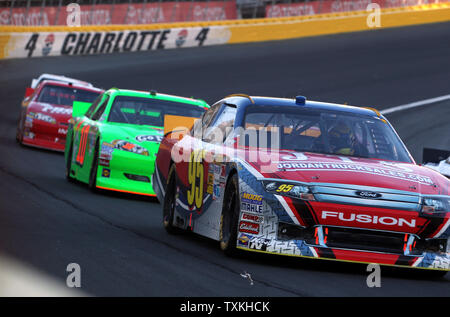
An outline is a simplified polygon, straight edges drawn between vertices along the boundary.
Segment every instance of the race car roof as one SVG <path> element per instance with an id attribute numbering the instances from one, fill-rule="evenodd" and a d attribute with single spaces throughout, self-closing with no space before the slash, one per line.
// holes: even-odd
<path id="1" fill-rule="evenodd" d="M 73 88 L 80 89 L 102 93 L 105 90 L 92 86 L 93 85 L 88 86 L 81 84 L 77 82 L 63 82 L 55 80 L 45 80 L 40 83 L 42 87 L 48 84 L 64 87 L 69 87 Z"/>
<path id="2" fill-rule="evenodd" d="M 200 99 L 196 99 L 179 96 L 160 93 L 153 91 L 144 91 L 124 89 L 115 88 L 111 88 L 107 92 L 116 95 L 131 96 L 151 98 L 164 99 L 169 100 L 196 105 L 202 107 L 209 107 L 209 105 L 204 101 Z"/>
<path id="3" fill-rule="evenodd" d="M 37 78 L 38 79 L 33 79 L 32 82 L 31 86 L 32 88 L 36 88 L 38 84 L 45 80 L 52 80 L 62 82 L 71 83 L 69 82 L 74 83 L 85 86 L 92 87 L 94 86 L 91 83 L 77 79 L 59 75 L 44 73 Z"/>
<path id="4" fill-rule="evenodd" d="M 346 112 L 356 114 L 364 115 L 373 116 L 373 115 L 380 116 L 379 112 L 372 108 L 367 108 L 345 105 L 332 103 L 313 101 L 307 100 L 303 103 L 300 104 L 296 103 L 296 99 L 268 97 L 255 96 L 239 95 L 232 95 L 224 99 L 224 102 L 232 104 L 238 107 L 257 106 L 285 106 L 307 108 L 323 110 L 330 110 Z"/>

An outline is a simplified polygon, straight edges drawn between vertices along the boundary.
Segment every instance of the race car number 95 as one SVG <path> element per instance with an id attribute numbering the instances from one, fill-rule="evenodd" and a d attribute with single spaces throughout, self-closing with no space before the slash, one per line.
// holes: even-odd
<path id="1" fill-rule="evenodd" d="M 293 187 L 293 185 L 287 184 L 283 184 L 279 186 L 276 191 L 279 192 L 289 192 Z"/>
<path id="2" fill-rule="evenodd" d="M 190 157 L 188 168 L 188 180 L 190 188 L 187 192 L 187 199 L 190 206 L 195 202 L 196 208 L 201 208 L 202 204 L 203 196 L 203 177 L 204 173 L 203 166 L 203 150 L 199 151 L 192 151 Z"/>

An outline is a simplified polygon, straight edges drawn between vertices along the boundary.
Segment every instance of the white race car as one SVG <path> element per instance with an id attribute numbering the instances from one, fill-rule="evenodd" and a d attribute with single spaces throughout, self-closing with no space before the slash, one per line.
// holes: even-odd
<path id="1" fill-rule="evenodd" d="M 423 160 L 424 164 L 423 165 L 437 171 L 448 178 L 450 178 L 450 151 L 440 150 L 425 148 L 423 151 Z"/>

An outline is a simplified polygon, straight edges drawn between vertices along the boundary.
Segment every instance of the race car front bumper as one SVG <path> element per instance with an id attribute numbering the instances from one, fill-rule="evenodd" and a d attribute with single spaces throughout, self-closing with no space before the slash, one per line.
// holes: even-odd
<path id="1" fill-rule="evenodd" d="M 100 160 L 97 173 L 97 187 L 103 189 L 150 196 L 156 196 L 152 184 L 152 175 L 154 171 L 154 166 L 155 160 L 153 155 L 151 154 L 147 156 L 120 150 L 115 150 L 110 161 Z"/>
<path id="2" fill-rule="evenodd" d="M 379 200 L 375 203 L 368 199 L 352 200 L 360 204 L 344 203 L 340 196 L 330 195 L 330 200 L 314 191 L 314 196 L 308 196 L 309 201 L 287 197 L 266 192 L 258 182 L 253 182 L 251 188 L 246 182 L 240 181 L 241 191 L 240 198 L 241 208 L 238 227 L 237 247 L 244 250 L 319 259 L 388 265 L 450 271 L 450 219 L 448 211 L 429 215 L 420 211 L 419 198 L 402 193 L 403 202 L 398 200 L 393 202 Z M 397 195 L 392 190 L 390 195 Z"/>
<path id="3" fill-rule="evenodd" d="M 237 248 L 244 250 L 291 256 L 361 263 L 375 263 L 383 265 L 441 270 L 450 271 L 450 254 L 448 250 L 448 239 L 444 241 L 437 240 L 424 242 L 412 252 L 407 250 L 409 248 L 408 241 L 401 238 L 401 234 L 370 232 L 363 230 L 359 233 L 355 233 L 360 229 L 335 228 L 320 226 L 308 229 L 301 228 L 295 225 L 279 223 L 277 238 L 270 238 L 241 232 L 238 237 Z M 291 235 L 302 236 L 302 239 L 290 237 Z M 398 248 L 406 250 L 398 252 Z"/>
<path id="4" fill-rule="evenodd" d="M 67 130 L 67 126 L 64 125 L 52 124 L 44 122 L 34 122 L 32 128 L 24 127 L 23 135 L 22 144 L 45 149 L 58 151 L 63 152 L 65 149 L 65 145 Z"/>

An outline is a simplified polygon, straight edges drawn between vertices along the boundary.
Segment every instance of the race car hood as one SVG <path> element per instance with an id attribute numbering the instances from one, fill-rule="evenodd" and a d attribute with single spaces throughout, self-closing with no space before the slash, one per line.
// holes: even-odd
<path id="1" fill-rule="evenodd" d="M 438 173 L 428 168 L 409 163 L 403 163 L 373 159 L 311 153 L 304 153 L 284 151 L 275 160 L 271 160 L 270 164 L 265 164 L 250 163 L 253 167 L 261 173 L 263 177 L 298 181 L 308 183 L 315 183 L 344 184 L 366 186 L 382 188 L 387 188 L 424 194 L 435 194 L 446 195 L 450 194 L 450 182 L 444 177 Z"/>
<path id="2" fill-rule="evenodd" d="M 137 125 L 117 123 L 106 123 L 102 128 L 102 134 L 103 140 L 110 143 L 116 140 L 124 140 L 141 146 L 152 152 L 157 150 L 161 141 L 163 137 L 163 127 L 154 127 L 143 125 Z"/>
<path id="3" fill-rule="evenodd" d="M 54 105 L 46 103 L 36 102 L 31 102 L 28 108 L 28 113 L 34 113 L 35 116 L 40 116 L 36 114 L 42 114 L 41 118 L 46 118 L 50 117 L 54 119 L 58 123 L 62 123 L 67 124 L 71 117 L 72 113 L 72 107 L 63 105 Z"/>

